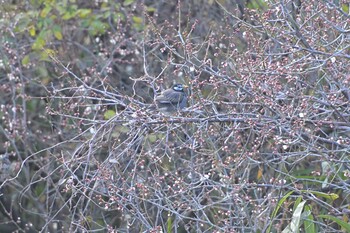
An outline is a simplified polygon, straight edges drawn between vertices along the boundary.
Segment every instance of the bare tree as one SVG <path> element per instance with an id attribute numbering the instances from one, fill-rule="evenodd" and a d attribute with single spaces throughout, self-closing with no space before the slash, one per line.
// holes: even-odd
<path id="1" fill-rule="evenodd" d="M 106 19 L 107 30 L 104 34 L 86 37 L 75 34 L 60 45 L 53 43 L 43 50 L 48 70 L 52 76 L 49 83 L 36 79 L 31 66 L 23 66 L 23 51 L 19 48 L 6 43 L 2 47 L 3 56 L 10 61 L 0 88 L 10 91 L 3 93 L 1 138 L 5 148 L 1 153 L 1 214 L 6 220 L 0 223 L 12 230 L 53 232 L 90 232 L 99 230 L 110 232 L 293 232 L 300 231 L 319 232 L 349 230 L 350 226 L 344 219 L 349 216 L 349 121 L 350 75 L 347 68 L 349 57 L 349 8 L 347 4 L 328 1 L 195 1 L 171 3 L 165 2 L 158 3 L 125 1 L 123 5 L 113 5 L 123 17 Z M 187 84 L 188 107 L 172 113 L 164 113 L 156 109 L 154 100 L 158 93 L 176 83 Z M 12 44 L 21 45 L 26 38 L 18 36 L 13 28 L 9 27 L 9 38 L 18 39 Z M 94 44 L 84 45 L 84 38 L 94 38 Z M 81 60 L 77 51 L 84 51 Z M 73 52 L 67 55 L 62 48 Z"/>

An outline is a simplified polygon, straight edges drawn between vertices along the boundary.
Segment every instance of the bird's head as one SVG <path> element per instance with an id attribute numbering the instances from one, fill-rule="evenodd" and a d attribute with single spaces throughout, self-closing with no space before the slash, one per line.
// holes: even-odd
<path id="1" fill-rule="evenodd" d="M 186 85 L 180 84 L 174 84 L 172 88 L 173 90 L 179 92 L 183 92 L 184 91 L 184 87 L 188 87 Z"/>

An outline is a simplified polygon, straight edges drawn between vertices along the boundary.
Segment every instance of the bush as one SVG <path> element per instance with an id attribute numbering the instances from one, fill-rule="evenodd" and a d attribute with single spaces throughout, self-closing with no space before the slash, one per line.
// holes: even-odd
<path id="1" fill-rule="evenodd" d="M 14 231 L 87 232 L 99 231 L 110 232 L 309 232 L 349 231 L 349 121 L 350 77 L 347 67 L 349 58 L 348 37 L 349 9 L 347 4 L 318 1 L 216 1 L 162 2 L 125 0 L 121 3 L 74 1 L 50 1 L 40 0 L 25 4 L 14 1 L 2 5 L 3 16 L 0 23 L 3 33 L 1 51 L 1 125 L 0 188 L 0 229 L 4 232 Z M 170 115 L 152 109 L 156 94 L 175 83 L 187 84 L 188 108 Z"/>

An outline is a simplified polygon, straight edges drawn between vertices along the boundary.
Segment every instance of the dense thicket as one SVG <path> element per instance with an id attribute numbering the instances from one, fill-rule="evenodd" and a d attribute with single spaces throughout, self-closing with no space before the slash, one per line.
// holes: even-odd
<path id="1" fill-rule="evenodd" d="M 0 232 L 285 232 L 320 232 L 349 231 L 350 152 L 349 26 L 350 22 L 349 5 L 346 1 L 308 1 L 298 0 L 268 1 L 199 1 L 122 1 L 44 0 L 18 1 L 12 0 L 1 4 L 0 87 Z M 187 84 L 188 109 L 167 115 L 152 108 L 156 94 L 175 83 Z"/>

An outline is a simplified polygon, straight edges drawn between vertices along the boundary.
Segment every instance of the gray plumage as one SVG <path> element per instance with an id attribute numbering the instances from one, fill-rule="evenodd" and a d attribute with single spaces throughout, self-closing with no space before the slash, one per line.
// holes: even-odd
<path id="1" fill-rule="evenodd" d="M 172 112 L 180 110 L 186 107 L 187 107 L 187 96 L 185 92 L 182 84 L 176 84 L 172 86 L 173 87 L 162 92 L 160 96 L 159 96 L 155 99 L 158 109 L 164 112 Z"/>

